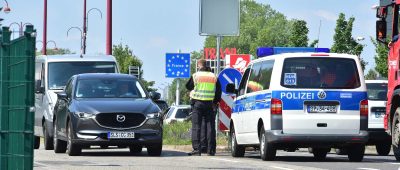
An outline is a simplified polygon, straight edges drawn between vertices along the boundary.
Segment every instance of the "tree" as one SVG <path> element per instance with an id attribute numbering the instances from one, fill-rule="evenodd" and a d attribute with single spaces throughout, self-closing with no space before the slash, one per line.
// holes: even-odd
<path id="1" fill-rule="evenodd" d="M 372 38 L 370 38 L 375 47 L 375 51 L 376 53 L 374 57 L 375 63 L 376 64 L 375 69 L 379 74 L 382 78 L 383 77 L 387 78 L 388 74 L 388 59 L 387 61 L 388 53 L 389 49 L 384 44 L 380 43 L 379 43 L 371 37 Z"/>
<path id="2" fill-rule="evenodd" d="M 365 79 L 368 80 L 375 80 L 377 77 L 378 76 L 376 72 L 372 69 L 370 69 L 367 74 L 366 76 L 365 74 Z"/>
<path id="3" fill-rule="evenodd" d="M 360 56 L 362 51 L 363 51 L 364 46 L 358 43 L 352 36 L 353 22 L 354 24 L 355 19 L 354 17 L 350 17 L 348 21 L 346 21 L 345 14 L 341 13 L 340 12 L 338 20 L 336 21 L 336 25 L 334 37 L 334 43 L 331 49 L 332 52 L 339 53 L 346 53 L 355 55 L 359 56 L 360 61 L 361 61 L 363 71 L 368 63 L 363 60 Z"/>
<path id="4" fill-rule="evenodd" d="M 47 55 L 58 55 L 71 54 L 75 54 L 75 52 L 71 52 L 70 49 L 62 48 L 59 48 L 55 49 L 47 49 Z M 42 55 L 40 51 L 37 51 L 36 54 L 36 56 L 41 55 Z"/>
<path id="5" fill-rule="evenodd" d="M 113 45 L 113 55 L 116 59 L 119 67 L 120 72 L 125 74 L 129 74 L 129 66 L 138 66 L 140 69 L 140 74 L 138 78 L 142 83 L 148 91 L 156 91 L 156 89 L 151 87 L 153 86 L 155 82 L 153 81 L 147 81 L 143 79 L 143 71 L 142 69 L 143 63 L 137 56 L 133 55 L 132 51 L 129 47 L 128 45 L 123 46 L 121 43 L 117 45 Z"/>
<path id="6" fill-rule="evenodd" d="M 289 46 L 292 47 L 306 47 L 308 44 L 308 38 L 309 28 L 308 30 L 306 21 L 302 20 L 293 20 L 289 40 Z"/>

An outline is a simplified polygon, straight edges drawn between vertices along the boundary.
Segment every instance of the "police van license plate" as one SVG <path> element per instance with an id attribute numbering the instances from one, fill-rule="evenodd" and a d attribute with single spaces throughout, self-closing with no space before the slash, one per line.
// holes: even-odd
<path id="1" fill-rule="evenodd" d="M 383 118 L 385 114 L 385 112 L 375 112 L 375 118 Z"/>
<path id="2" fill-rule="evenodd" d="M 108 139 L 131 139 L 135 138 L 135 136 L 134 132 L 108 132 Z"/>
<path id="3" fill-rule="evenodd" d="M 334 106 L 330 105 L 332 106 L 316 105 L 308 105 L 307 108 L 308 113 L 336 113 L 337 111 L 337 106 Z"/>

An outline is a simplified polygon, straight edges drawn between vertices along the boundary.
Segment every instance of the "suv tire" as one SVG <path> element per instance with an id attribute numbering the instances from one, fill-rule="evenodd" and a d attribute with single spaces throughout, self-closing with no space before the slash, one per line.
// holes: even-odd
<path id="1" fill-rule="evenodd" d="M 261 159 L 265 161 L 270 161 L 275 159 L 276 155 L 276 150 L 272 144 L 268 142 L 265 133 L 264 126 L 261 126 L 260 135 L 259 133 L 260 147 L 260 151 Z"/>
<path id="2" fill-rule="evenodd" d="M 386 156 L 390 153 L 391 147 L 391 143 L 387 143 L 384 142 L 380 143 L 379 143 L 375 145 L 376 147 L 376 148 L 378 155 L 382 156 Z"/>
<path id="3" fill-rule="evenodd" d="M 44 146 L 45 150 L 52 150 L 54 149 L 53 142 L 53 138 L 51 137 L 50 136 L 48 129 L 48 127 L 46 126 L 48 126 L 46 122 L 44 122 L 42 127 L 43 127 L 44 142 Z"/>
<path id="4" fill-rule="evenodd" d="M 313 151 L 314 159 L 320 161 L 325 160 L 328 152 L 330 151 L 330 148 L 313 148 Z"/>
<path id="5" fill-rule="evenodd" d="M 53 138 L 54 152 L 57 153 L 65 153 L 67 148 L 67 142 L 63 141 L 59 139 L 58 140 L 57 129 L 57 125 L 55 120 L 54 122 L 54 124 L 53 133 L 54 131 Z"/>
<path id="6" fill-rule="evenodd" d="M 79 145 L 73 143 L 72 140 L 73 132 L 72 125 L 71 121 L 68 121 L 67 124 L 67 149 L 66 151 L 69 156 L 79 156 L 81 154 L 82 150 Z"/>
<path id="7" fill-rule="evenodd" d="M 38 136 L 34 136 L 34 149 L 39 149 L 40 147 L 40 137 Z"/>
<path id="8" fill-rule="evenodd" d="M 363 159 L 365 151 L 365 145 L 361 144 L 352 144 L 354 145 L 350 145 L 347 150 L 348 152 L 348 159 L 352 162 L 361 162 Z"/>
<path id="9" fill-rule="evenodd" d="M 147 151 L 149 156 L 160 156 L 162 152 L 162 142 L 161 142 L 157 144 L 154 144 L 147 146 Z"/>
<path id="10" fill-rule="evenodd" d="M 231 145 L 230 144 L 231 153 L 232 157 L 243 157 L 245 153 L 245 147 L 243 146 L 238 145 L 237 142 L 236 137 L 235 130 L 233 126 L 233 124 L 231 130 L 230 134 L 230 138 L 229 138 Z"/>
<path id="11" fill-rule="evenodd" d="M 130 146 L 129 147 L 130 153 L 135 154 L 143 152 L 142 151 L 143 146 L 142 148 L 142 146 L 134 145 Z"/>

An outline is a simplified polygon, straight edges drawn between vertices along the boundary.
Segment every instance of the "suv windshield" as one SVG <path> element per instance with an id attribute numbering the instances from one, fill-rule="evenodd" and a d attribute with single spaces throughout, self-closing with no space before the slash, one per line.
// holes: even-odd
<path id="1" fill-rule="evenodd" d="M 368 98 L 370 100 L 375 100 L 386 101 L 387 96 L 387 92 L 388 88 L 386 83 L 368 83 L 366 84 L 367 88 Z"/>
<path id="2" fill-rule="evenodd" d="M 356 63 L 353 59 L 341 58 L 320 57 L 304 58 L 289 58 L 285 59 L 282 73 L 281 78 L 281 85 L 288 88 L 302 88 L 337 89 L 352 89 L 360 87 L 360 80 Z"/>
<path id="3" fill-rule="evenodd" d="M 134 79 L 82 79 L 77 81 L 77 86 L 75 92 L 75 97 L 80 98 L 145 98 L 146 94 L 140 83 Z"/>
<path id="4" fill-rule="evenodd" d="M 58 89 L 63 89 L 65 86 L 69 78 L 71 78 L 73 75 L 85 73 L 115 73 L 116 71 L 116 66 L 114 62 L 54 62 L 48 64 L 48 88 L 53 90 Z"/>

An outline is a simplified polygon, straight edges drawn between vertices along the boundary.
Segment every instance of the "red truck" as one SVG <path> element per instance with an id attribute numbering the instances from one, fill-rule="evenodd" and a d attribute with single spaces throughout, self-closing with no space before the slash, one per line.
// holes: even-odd
<path id="1" fill-rule="evenodd" d="M 400 161 L 400 41 L 398 41 L 400 30 L 399 18 L 400 8 L 400 0 L 380 0 L 380 4 L 377 8 L 377 11 L 376 15 L 378 19 L 376 22 L 376 37 L 379 42 L 389 46 L 388 61 L 388 88 L 386 110 L 386 114 L 384 118 L 384 127 L 387 133 L 391 135 L 392 143 L 392 147 L 396 160 Z"/>

